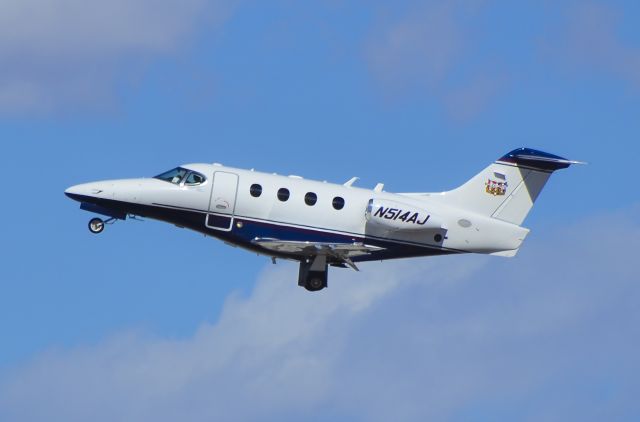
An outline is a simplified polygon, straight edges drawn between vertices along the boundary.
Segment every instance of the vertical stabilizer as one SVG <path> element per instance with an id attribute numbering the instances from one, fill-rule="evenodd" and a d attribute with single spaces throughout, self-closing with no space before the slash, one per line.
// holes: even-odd
<path id="1" fill-rule="evenodd" d="M 444 199 L 449 204 L 514 224 L 521 225 L 550 176 L 554 171 L 565 168 L 577 163 L 555 155 L 528 148 L 519 148 L 508 153 L 490 165 L 466 183 L 456 189 L 444 193 Z"/>

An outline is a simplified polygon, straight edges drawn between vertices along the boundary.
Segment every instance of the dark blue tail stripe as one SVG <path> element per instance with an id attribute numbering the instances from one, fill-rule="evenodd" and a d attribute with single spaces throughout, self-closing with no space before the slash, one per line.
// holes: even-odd
<path id="1" fill-rule="evenodd" d="M 518 148 L 501 157 L 498 161 L 515 164 L 521 166 L 529 167 L 549 171 L 553 171 L 569 167 L 572 163 L 571 161 L 559 156 L 533 149 L 529 148 Z"/>

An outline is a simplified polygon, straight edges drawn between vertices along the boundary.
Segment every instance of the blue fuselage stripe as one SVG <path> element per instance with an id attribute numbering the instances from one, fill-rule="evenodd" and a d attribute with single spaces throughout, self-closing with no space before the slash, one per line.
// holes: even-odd
<path id="1" fill-rule="evenodd" d="M 349 242 L 369 240 L 376 240 L 420 247 L 441 250 L 445 250 L 454 253 L 464 253 L 465 251 L 428 244 L 419 242 L 368 235 L 364 235 L 360 233 L 344 231 L 308 225 L 295 224 L 279 221 L 246 216 L 236 214 L 233 216 L 236 220 L 247 221 L 251 221 L 264 224 L 268 226 L 287 227 L 293 229 L 299 229 L 301 233 L 307 234 L 312 233 L 334 234 L 336 238 L 340 237 L 342 242 Z M 210 214 L 224 216 L 229 216 L 229 214 L 215 213 L 188 208 L 179 207 L 163 204 L 154 203 L 153 205 L 174 209 L 187 210 L 204 214 Z M 280 240 L 293 240 L 312 241 L 307 238 L 303 239 L 287 239 L 277 238 Z"/>
<path id="2" fill-rule="evenodd" d="M 182 226 L 263 254 L 288 258 L 299 259 L 300 255 L 270 251 L 252 243 L 257 238 L 274 238 L 278 240 L 333 243 L 345 243 L 362 242 L 383 248 L 368 255 L 354 257 L 352 261 L 366 261 L 408 257 L 438 255 L 465 252 L 445 248 L 435 245 L 424 244 L 407 241 L 368 236 L 360 234 L 325 229 L 317 227 L 296 225 L 275 221 L 239 216 L 234 216 L 235 221 L 230 231 L 223 231 L 206 227 L 205 222 L 207 214 L 213 214 L 206 211 L 172 206 L 164 204 L 143 205 L 114 200 L 73 195 L 72 198 L 80 202 L 88 202 L 119 211 L 159 220 Z M 238 221 L 243 223 L 241 229 L 237 225 Z"/>

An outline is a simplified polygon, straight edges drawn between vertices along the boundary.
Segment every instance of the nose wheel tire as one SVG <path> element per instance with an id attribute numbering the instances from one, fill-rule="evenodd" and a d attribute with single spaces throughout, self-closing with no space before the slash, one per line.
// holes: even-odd
<path id="1" fill-rule="evenodd" d="M 100 233 L 104 230 L 105 224 L 103 220 L 99 218 L 94 218 L 89 221 L 88 227 L 91 233 L 95 234 L 99 234 Z"/>

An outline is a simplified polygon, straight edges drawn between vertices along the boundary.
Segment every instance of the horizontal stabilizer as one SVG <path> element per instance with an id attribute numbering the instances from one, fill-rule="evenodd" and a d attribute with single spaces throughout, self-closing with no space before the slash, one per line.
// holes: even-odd
<path id="1" fill-rule="evenodd" d="M 528 167 L 541 170 L 552 171 L 566 168 L 573 164 L 586 164 L 578 161 L 569 160 L 559 156 L 544 152 L 528 148 L 519 148 L 510 152 L 499 159 L 498 162 L 515 164 L 519 166 Z"/>

